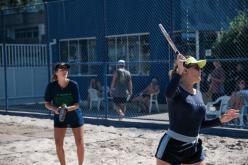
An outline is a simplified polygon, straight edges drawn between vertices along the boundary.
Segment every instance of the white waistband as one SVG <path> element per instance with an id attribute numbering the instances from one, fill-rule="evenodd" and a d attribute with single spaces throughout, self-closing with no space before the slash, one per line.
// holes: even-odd
<path id="1" fill-rule="evenodd" d="M 188 143 L 196 143 L 198 140 L 198 136 L 196 137 L 192 137 L 184 135 L 181 134 L 176 132 L 169 129 L 168 128 L 167 135 L 168 135 L 173 138 L 180 141 Z"/>

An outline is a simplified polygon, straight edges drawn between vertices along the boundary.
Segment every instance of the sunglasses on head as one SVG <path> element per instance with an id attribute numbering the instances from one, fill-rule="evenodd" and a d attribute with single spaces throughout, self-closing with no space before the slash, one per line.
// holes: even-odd
<path id="1" fill-rule="evenodd" d="M 63 70 L 67 70 L 69 69 L 65 66 L 61 66 L 57 68 Z"/>

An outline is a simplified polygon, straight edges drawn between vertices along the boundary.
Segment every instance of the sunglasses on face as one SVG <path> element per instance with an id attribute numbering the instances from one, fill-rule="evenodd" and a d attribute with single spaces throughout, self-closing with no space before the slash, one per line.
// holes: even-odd
<path id="1" fill-rule="evenodd" d="M 238 83 L 241 84 L 242 84 L 242 85 L 246 83 L 242 81 L 243 82 Z"/>
<path id="2" fill-rule="evenodd" d="M 198 71 L 202 70 L 201 69 L 199 66 L 194 64 L 194 65 L 189 64 L 184 66 L 186 67 L 184 68 L 190 69 L 188 68 L 193 68 Z"/>

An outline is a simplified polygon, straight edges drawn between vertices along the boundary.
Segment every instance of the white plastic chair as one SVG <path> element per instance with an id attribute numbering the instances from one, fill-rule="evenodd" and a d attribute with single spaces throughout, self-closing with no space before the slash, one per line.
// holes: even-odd
<path id="1" fill-rule="evenodd" d="M 244 99 L 244 104 L 240 110 L 240 114 L 239 119 L 240 123 L 239 121 L 239 126 L 243 128 L 244 127 L 246 126 L 244 122 L 244 118 L 245 116 L 247 121 L 248 120 L 247 116 L 248 104 L 248 98 L 246 97 L 242 98 Z"/>
<path id="2" fill-rule="evenodd" d="M 228 104 L 230 99 L 230 96 L 222 96 L 218 98 L 215 101 L 211 102 L 209 102 L 207 103 L 206 118 L 208 118 L 208 115 L 212 115 L 210 116 L 214 115 L 216 117 L 222 116 L 220 115 L 225 112 L 226 112 L 228 108 Z M 214 104 L 218 104 L 216 103 L 220 103 L 220 106 L 218 110 L 214 107 Z"/>
<path id="3" fill-rule="evenodd" d="M 159 92 L 150 95 L 149 108 L 149 113 L 151 113 L 152 109 L 152 105 L 155 104 L 155 106 L 158 112 L 159 112 L 158 97 L 157 97 L 160 91 L 157 91 Z"/>
<path id="4" fill-rule="evenodd" d="M 103 98 L 98 96 L 98 91 L 95 89 L 89 88 L 88 91 L 90 98 L 90 108 L 91 110 L 94 103 L 96 103 L 97 107 L 97 109 L 99 112 L 101 103 L 103 100 Z"/>

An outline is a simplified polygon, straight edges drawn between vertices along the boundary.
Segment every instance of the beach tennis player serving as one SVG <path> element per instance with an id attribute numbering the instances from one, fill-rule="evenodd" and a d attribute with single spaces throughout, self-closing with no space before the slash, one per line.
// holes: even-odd
<path id="1" fill-rule="evenodd" d="M 65 63 L 60 63 L 55 66 L 54 71 L 53 80 L 54 81 L 48 84 L 45 93 L 45 107 L 49 110 L 54 112 L 54 135 L 56 147 L 57 155 L 61 165 L 66 164 L 65 157 L 65 153 L 63 147 L 64 139 L 66 132 L 67 127 L 72 128 L 73 135 L 74 135 L 77 148 L 78 161 L 79 165 L 83 164 L 84 157 L 83 124 L 84 124 L 82 112 L 79 108 L 79 100 L 80 100 L 78 84 L 72 80 L 68 79 L 68 71 L 71 66 Z"/>
<path id="2" fill-rule="evenodd" d="M 203 101 L 202 95 L 200 91 L 194 88 L 194 84 L 201 82 L 201 72 L 202 68 L 206 65 L 206 60 L 197 60 L 191 56 L 185 56 L 179 53 L 176 58 L 175 64 L 170 76 L 170 80 L 167 86 L 165 94 L 168 106 L 169 120 L 169 128 L 160 141 L 155 155 L 157 159 L 157 165 L 184 164 L 205 165 L 202 143 L 201 139 L 199 139 L 199 133 L 201 128 L 211 127 L 218 126 L 235 118 L 239 116 L 239 111 L 234 109 L 230 109 L 221 116 L 217 118 L 209 120 L 205 120 L 206 107 Z"/>

